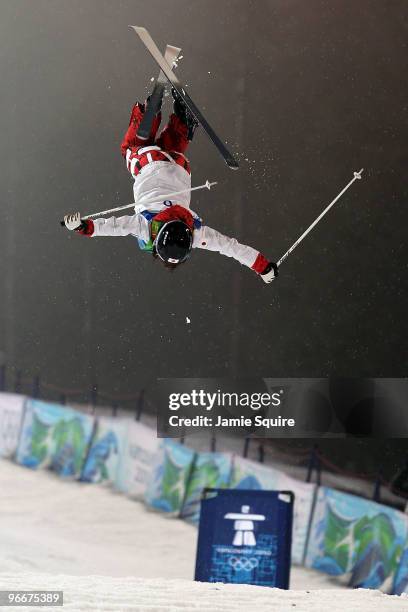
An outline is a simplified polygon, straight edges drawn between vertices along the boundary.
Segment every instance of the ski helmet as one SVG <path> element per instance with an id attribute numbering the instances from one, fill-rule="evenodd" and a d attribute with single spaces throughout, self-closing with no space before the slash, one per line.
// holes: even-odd
<path id="1" fill-rule="evenodd" d="M 192 246 L 193 238 L 192 231 L 187 224 L 180 220 L 172 220 L 164 224 L 160 229 L 154 242 L 154 246 L 157 254 L 162 261 L 172 264 L 178 264 L 184 262 L 189 256 Z"/>

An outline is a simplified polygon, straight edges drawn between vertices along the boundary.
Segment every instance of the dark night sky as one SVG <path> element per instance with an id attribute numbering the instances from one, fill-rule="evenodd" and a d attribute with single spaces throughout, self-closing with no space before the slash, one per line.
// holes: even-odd
<path id="1" fill-rule="evenodd" d="M 407 246 L 407 1 L 331 0 L 176 0 L 140 2 L 135 0 L 0 0 L 0 105 L 2 325 L 0 343 L 7 362 L 31 375 L 38 372 L 49 382 L 70 387 L 97 381 L 106 392 L 128 392 L 139 388 L 151 377 L 234 375 L 281 376 L 407 376 Z M 242 163 L 240 171 L 231 173 L 203 133 L 197 133 L 190 152 L 194 185 L 207 179 L 220 181 L 215 190 L 192 198 L 192 208 L 202 215 L 206 223 L 277 259 L 362 166 L 364 175 L 282 267 L 280 280 L 269 286 L 234 261 L 213 253 L 196 251 L 186 266 L 171 274 L 138 249 L 133 238 L 89 240 L 69 233 L 58 226 L 63 214 L 79 209 L 85 214 L 132 200 L 132 183 L 118 149 L 134 100 L 143 97 L 157 68 L 127 24 L 145 25 L 162 48 L 167 41 L 184 49 L 178 72 L 214 127 L 237 152 Z"/>

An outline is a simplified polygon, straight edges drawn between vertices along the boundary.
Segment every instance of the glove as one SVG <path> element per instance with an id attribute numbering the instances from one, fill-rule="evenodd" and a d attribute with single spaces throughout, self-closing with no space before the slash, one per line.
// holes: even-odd
<path id="1" fill-rule="evenodd" d="M 77 212 L 77 213 L 69 215 L 64 216 L 64 222 L 67 229 L 73 231 L 71 230 L 76 230 L 80 229 L 83 224 L 83 222 L 81 218 L 80 212 Z"/>
<path id="2" fill-rule="evenodd" d="M 263 279 L 265 283 L 270 283 L 277 277 L 279 273 L 278 270 L 278 266 L 273 262 L 269 262 L 265 269 L 264 270 L 260 275 L 262 279 Z"/>

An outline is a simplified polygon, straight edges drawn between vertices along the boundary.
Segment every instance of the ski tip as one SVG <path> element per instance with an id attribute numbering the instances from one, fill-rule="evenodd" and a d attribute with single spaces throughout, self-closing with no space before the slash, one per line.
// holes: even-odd
<path id="1" fill-rule="evenodd" d="M 226 153 L 224 156 L 225 161 L 230 169 L 235 170 L 237 170 L 239 168 L 239 164 L 238 162 L 233 156 L 230 152 L 226 151 Z"/>
<path id="2" fill-rule="evenodd" d="M 147 32 L 146 28 L 139 26 L 133 25 L 129 25 L 128 27 L 135 30 L 137 33 L 141 32 L 139 33 Z"/>
<path id="3" fill-rule="evenodd" d="M 236 159 L 232 156 L 230 152 L 225 149 L 224 155 L 223 155 L 225 163 L 226 163 L 228 167 L 232 170 L 238 170 L 239 166 L 239 164 Z"/>

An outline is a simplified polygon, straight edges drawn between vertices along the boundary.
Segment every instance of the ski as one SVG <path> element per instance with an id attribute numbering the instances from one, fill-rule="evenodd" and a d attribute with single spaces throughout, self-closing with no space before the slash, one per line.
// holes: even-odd
<path id="1" fill-rule="evenodd" d="M 138 137 L 145 140 L 149 138 L 154 117 L 159 110 L 160 109 L 166 83 L 166 77 L 160 69 L 160 72 L 149 100 L 137 133 Z M 171 45 L 167 45 L 164 58 L 169 65 L 172 66 L 180 53 L 181 49 Z"/>
<path id="2" fill-rule="evenodd" d="M 149 33 L 145 28 L 136 26 L 130 26 L 137 34 L 170 83 L 182 98 L 189 109 L 203 128 L 224 159 L 228 166 L 232 169 L 238 169 L 239 165 L 237 161 L 211 127 L 201 112 L 187 93 L 181 82 L 174 73 L 170 66 L 166 61 Z"/>

